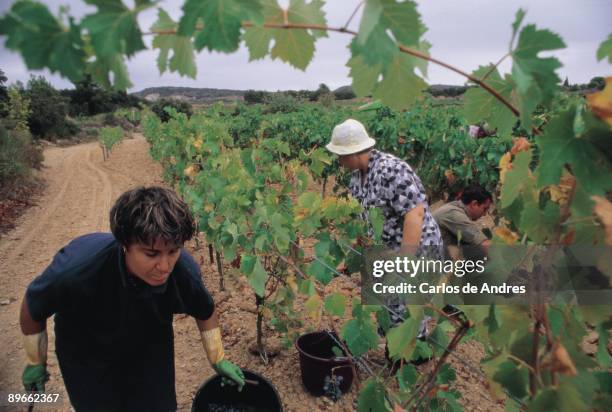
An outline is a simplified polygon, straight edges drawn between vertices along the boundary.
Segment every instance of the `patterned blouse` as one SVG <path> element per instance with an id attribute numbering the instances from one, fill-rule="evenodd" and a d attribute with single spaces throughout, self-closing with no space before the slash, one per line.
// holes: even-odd
<path id="1" fill-rule="evenodd" d="M 350 192 L 366 210 L 370 207 L 378 207 L 383 211 L 385 220 L 383 229 L 382 238 L 385 245 L 396 250 L 400 248 L 403 236 L 404 215 L 419 204 L 424 204 L 425 211 L 422 227 L 422 233 L 417 256 L 424 256 L 432 258 L 440 258 L 442 254 L 442 241 L 440 229 L 430 212 L 425 190 L 420 179 L 406 162 L 392 155 L 373 149 L 370 153 L 367 175 L 362 186 L 361 181 L 361 170 L 353 171 L 349 187 Z M 369 219 L 365 211 L 364 219 Z"/>

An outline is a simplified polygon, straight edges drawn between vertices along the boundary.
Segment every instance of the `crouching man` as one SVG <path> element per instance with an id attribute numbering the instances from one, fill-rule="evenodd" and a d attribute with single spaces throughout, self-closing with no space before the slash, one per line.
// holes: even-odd
<path id="1" fill-rule="evenodd" d="M 212 297 L 203 285 L 198 264 L 181 246 L 195 234 L 196 226 L 187 205 L 172 191 L 161 187 L 141 187 L 122 194 L 110 211 L 110 226 L 112 233 L 93 233 L 76 238 L 58 252 L 49 266 L 28 287 L 21 306 L 20 320 L 28 362 L 23 374 L 23 383 L 27 390 L 43 391 L 46 378 L 47 337 L 46 320 L 55 314 L 56 352 L 62 376 L 71 402 L 76 411 L 173 411 L 177 409 L 175 385 L 173 334 L 173 314 L 186 313 L 195 319 L 208 358 L 215 370 L 240 388 L 245 384 L 241 369 L 225 359 L 217 315 Z"/>

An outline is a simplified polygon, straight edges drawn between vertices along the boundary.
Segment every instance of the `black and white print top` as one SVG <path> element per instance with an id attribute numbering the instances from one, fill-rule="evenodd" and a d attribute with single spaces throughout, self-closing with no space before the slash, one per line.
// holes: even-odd
<path id="1" fill-rule="evenodd" d="M 355 170 L 352 175 L 349 187 L 350 192 L 366 210 L 364 218 L 368 220 L 367 209 L 377 207 L 383 211 L 385 220 L 383 229 L 382 240 L 385 245 L 396 250 L 400 248 L 403 236 L 404 215 L 422 202 L 425 210 L 419 247 L 418 256 L 437 258 L 442 256 L 442 241 L 440 229 L 430 212 L 425 190 L 420 179 L 406 162 L 392 155 L 373 149 L 370 153 L 367 175 L 362 186 L 361 181 L 361 170 Z"/>

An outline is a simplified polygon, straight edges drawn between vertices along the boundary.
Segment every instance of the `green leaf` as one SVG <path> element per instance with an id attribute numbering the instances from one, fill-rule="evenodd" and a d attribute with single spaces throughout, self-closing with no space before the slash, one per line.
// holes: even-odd
<path id="1" fill-rule="evenodd" d="M 313 281 L 309 279 L 305 279 L 300 282 L 299 287 L 299 293 L 309 296 L 313 295 L 316 291 Z"/>
<path id="2" fill-rule="evenodd" d="M 420 77 L 415 74 L 413 62 L 406 54 L 398 54 L 387 68 L 383 75 L 383 79 L 378 83 L 373 92 L 373 97 L 381 99 L 382 103 L 394 109 L 399 110 L 410 106 L 422 93 L 426 89 L 427 85 Z"/>
<path id="3" fill-rule="evenodd" d="M 526 13 L 524 10 L 519 8 L 516 13 L 515 20 L 512 25 L 512 38 L 511 38 L 509 50 L 511 51 L 515 39 Z"/>
<path id="4" fill-rule="evenodd" d="M 489 124 L 491 128 L 497 128 L 497 135 L 502 136 L 509 135 L 517 119 L 511 110 L 493 95 L 481 87 L 469 88 L 464 95 L 464 114 L 468 122 L 473 123 L 477 123 L 485 121 Z M 481 79 L 488 74 L 485 81 L 488 85 L 509 101 L 511 101 L 512 85 L 508 80 L 502 79 L 498 71 L 492 64 L 488 66 L 482 66 L 471 74 L 472 76 Z"/>
<path id="5" fill-rule="evenodd" d="M 317 280 L 325 285 L 329 283 L 333 279 L 334 273 L 331 266 L 326 262 L 324 265 L 320 260 L 315 260 L 308 265 L 307 274 L 314 276 Z"/>
<path id="6" fill-rule="evenodd" d="M 398 382 L 399 387 L 401 391 L 412 391 L 413 387 L 417 380 L 418 375 L 416 369 L 412 364 L 409 363 L 404 365 L 401 369 L 397 371 L 396 375 Z"/>
<path id="7" fill-rule="evenodd" d="M 542 244 L 548 240 L 552 240 L 550 237 L 554 235 L 554 230 L 559 218 L 559 208 L 558 204 L 551 201 L 547 202 L 544 209 L 540 209 L 539 203 L 534 200 L 525 203 L 521 214 L 520 227 L 521 231 L 526 234 L 529 238 L 537 243 Z"/>
<path id="8" fill-rule="evenodd" d="M 602 42 L 597 50 L 597 60 L 600 61 L 606 58 L 607 56 L 608 63 L 612 64 L 612 35 L 611 33 L 606 40 Z"/>
<path id="9" fill-rule="evenodd" d="M 298 29 L 266 29 L 258 27 L 246 28 L 244 39 L 249 50 L 250 60 L 255 60 L 265 57 L 268 53 L 271 41 L 274 40 L 274 46 L 271 51 L 271 57 L 274 59 L 278 58 L 301 70 L 305 70 L 312 59 L 315 48 L 314 44 L 317 37 L 326 37 L 325 31 L 313 31 Z M 319 0 L 314 0 L 307 4 L 304 0 L 291 0 L 287 13 L 287 24 L 305 24 L 326 25 L 325 13 L 322 9 L 323 2 Z M 262 3 L 266 22 L 280 24 L 285 24 L 283 11 L 274 0 L 267 0 Z"/>
<path id="10" fill-rule="evenodd" d="M 400 52 L 397 45 L 387 33 L 382 25 L 378 23 L 372 31 L 367 40 L 364 44 L 358 43 L 357 39 L 353 39 L 350 45 L 353 58 L 359 56 L 363 58 L 363 62 L 369 66 L 375 66 L 379 65 L 383 71 Z"/>
<path id="11" fill-rule="evenodd" d="M 384 26 L 384 30 L 390 30 L 393 34 L 397 42 L 407 46 L 415 46 L 419 44 L 421 34 L 425 31 L 423 25 L 420 20 L 420 16 L 416 8 L 416 3 L 410 0 L 399 2 L 395 0 L 381 0 L 382 4 L 382 9 L 380 19 L 380 23 Z"/>
<path id="12" fill-rule="evenodd" d="M 124 60 L 123 55 L 118 53 L 108 57 L 97 56 L 96 60 L 89 64 L 88 71 L 91 75 L 93 80 L 104 87 L 109 88 L 113 87 L 120 90 L 125 90 L 133 86 L 130 80 Z M 112 82 L 110 75 L 112 72 Z"/>
<path id="13" fill-rule="evenodd" d="M 612 356 L 609 354 L 607 346 L 609 341 L 609 335 L 608 330 L 603 323 L 598 325 L 596 329 L 598 334 L 598 350 L 596 356 L 598 362 L 601 367 L 605 368 L 609 368 L 612 363 Z"/>
<path id="14" fill-rule="evenodd" d="M 335 293 L 328 295 L 325 299 L 325 310 L 332 315 L 341 317 L 345 315 L 344 314 L 346 309 L 346 297 L 339 293 Z"/>
<path id="15" fill-rule="evenodd" d="M 529 376 L 527 369 L 519 369 L 512 361 L 505 361 L 499 365 L 496 373 L 493 376 L 493 380 L 501 384 L 509 393 L 518 398 L 521 399 L 527 395 L 527 388 Z"/>
<path id="16" fill-rule="evenodd" d="M 452 366 L 445 362 L 440 369 L 436 377 L 436 382 L 439 384 L 449 384 L 456 380 L 456 373 Z"/>
<path id="17" fill-rule="evenodd" d="M 137 14 L 141 11 L 151 6 L 151 4 L 140 5 L 133 10 L 126 7 L 121 0 L 86 0 L 88 4 L 95 5 L 98 9 L 97 13 L 86 15 L 82 21 L 82 26 L 89 31 L 91 37 L 91 41 L 98 57 L 105 58 L 111 58 L 117 54 L 124 54 L 130 57 L 140 50 L 146 49 L 142 39 L 142 34 L 137 21 Z"/>
<path id="18" fill-rule="evenodd" d="M 556 92 L 560 79 L 554 71 L 562 66 L 558 59 L 551 57 L 542 58 L 538 57 L 539 52 L 560 49 L 565 47 L 563 40 L 556 34 L 548 30 L 539 30 L 533 25 L 527 25 L 520 32 L 517 46 L 512 53 L 513 59 L 512 76 L 515 83 L 520 109 L 522 126 L 526 128 L 531 127 L 531 114 L 539 103 L 548 104 Z"/>
<path id="19" fill-rule="evenodd" d="M 286 30 L 277 35 L 275 44 L 271 51 L 271 56 L 273 59 L 278 58 L 301 70 L 305 70 L 312 59 L 315 50 L 314 43 L 314 39 L 306 30 Z"/>
<path id="20" fill-rule="evenodd" d="M 380 243 L 382 242 L 381 238 L 384 224 L 384 214 L 381 209 L 376 208 L 372 208 L 368 210 L 368 219 L 372 227 L 373 231 L 373 237 L 375 242 Z"/>
<path id="21" fill-rule="evenodd" d="M 263 16 L 260 3 L 250 0 L 187 0 L 183 6 L 183 15 L 179 24 L 178 35 L 190 37 L 196 31 L 198 20 L 202 19 L 204 26 L 195 36 L 194 44 L 197 50 L 207 49 L 212 51 L 231 52 L 235 51 L 239 46 L 242 20 L 249 20 L 261 25 L 263 21 Z"/>
<path id="22" fill-rule="evenodd" d="M 377 312 L 376 315 L 377 321 L 380 328 L 386 334 L 391 326 L 391 320 L 389 312 L 385 308 L 381 307 Z"/>
<path id="23" fill-rule="evenodd" d="M 349 349 L 353 356 L 360 356 L 369 350 L 377 347 L 379 338 L 375 326 L 370 318 L 370 313 L 375 309 L 362 306 L 358 299 L 354 299 L 353 304 L 353 312 L 352 310 L 353 319 L 349 320 L 343 327 L 341 331 L 341 337 L 346 342 Z"/>
<path id="24" fill-rule="evenodd" d="M 247 255 L 242 255 L 241 258 L 240 270 L 247 275 L 249 275 L 253 272 L 255 265 L 257 261 L 257 256 Z"/>
<path id="25" fill-rule="evenodd" d="M 265 286 L 268 279 L 268 274 L 258 258 L 253 268 L 253 270 L 248 277 L 248 282 L 249 284 L 258 296 L 263 297 L 265 293 Z"/>
<path id="26" fill-rule="evenodd" d="M 364 97 L 371 94 L 377 81 L 379 74 L 380 74 L 382 65 L 380 64 L 373 66 L 368 65 L 364 62 L 364 58 L 360 55 L 355 55 L 348 61 L 347 65 L 350 69 L 350 76 L 352 79 L 352 87 L 357 96 Z"/>
<path id="27" fill-rule="evenodd" d="M 20 51 L 28 69 L 41 69 L 45 67 L 49 68 L 51 72 L 57 72 L 73 81 L 77 81 L 82 79 L 85 66 L 85 54 L 79 28 L 70 18 L 70 27 L 66 30 L 59 21 L 51 14 L 46 6 L 40 3 L 25 1 L 14 2 L 9 12 L 0 21 L 0 34 L 7 36 L 6 47 L 10 49 Z"/>
<path id="28" fill-rule="evenodd" d="M 159 34 L 154 37 L 152 44 L 153 48 L 158 48 L 160 51 L 157 62 L 160 73 L 164 73 L 167 70 L 196 79 L 197 67 L 195 63 L 195 57 L 191 38 L 172 34 Z M 169 31 L 176 30 L 177 25 L 163 9 L 158 9 L 158 20 L 151 28 L 151 32 L 162 31 Z M 172 50 L 172 57 L 168 56 Z"/>
<path id="29" fill-rule="evenodd" d="M 572 173 L 588 194 L 597 194 L 602 195 L 612 187 L 609 177 L 612 173 L 612 166 L 601 148 L 599 142 L 610 138 L 609 131 L 603 127 L 599 128 L 595 120 L 588 117 L 586 119 L 587 131 L 584 136 L 576 137 L 573 132 L 575 106 L 552 118 L 546 128 L 544 134 L 536 138 L 536 142 L 540 150 L 540 163 L 538 169 L 538 185 L 543 186 L 547 185 L 558 184 L 563 170 L 568 164 L 571 168 Z"/>
<path id="30" fill-rule="evenodd" d="M 385 394 L 386 393 L 384 385 L 375 378 L 373 377 L 365 381 L 362 389 L 359 394 L 357 409 L 360 412 L 391 412 L 391 409 L 386 399 Z"/>
<path id="31" fill-rule="evenodd" d="M 382 0 L 367 0 L 363 13 L 359 28 L 357 39 L 358 43 L 364 44 L 367 39 L 374 28 L 378 23 L 382 10 Z"/>
<path id="32" fill-rule="evenodd" d="M 513 163 L 512 170 L 508 170 L 501 192 L 501 207 L 505 208 L 511 205 L 516 200 L 520 193 L 530 186 L 530 183 L 532 179 L 529 167 L 532 156 L 530 149 L 529 151 L 522 151 L 516 154 Z"/>
<path id="33" fill-rule="evenodd" d="M 583 402 L 577 388 L 569 382 L 565 382 L 555 389 L 546 389 L 537 393 L 533 400 L 529 404 L 527 408 L 527 412 L 539 412 L 543 411 L 558 412 L 567 412 L 588 411 L 592 410 Z"/>
<path id="34" fill-rule="evenodd" d="M 402 358 L 407 361 L 411 359 L 416 343 L 416 338 L 420 325 L 420 319 L 411 317 L 405 320 L 400 324 L 390 329 L 386 334 L 389 353 L 389 356 L 394 359 Z"/>

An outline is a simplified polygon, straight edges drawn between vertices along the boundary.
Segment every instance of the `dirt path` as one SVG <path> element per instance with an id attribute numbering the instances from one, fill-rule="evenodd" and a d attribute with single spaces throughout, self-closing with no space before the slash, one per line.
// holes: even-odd
<path id="1" fill-rule="evenodd" d="M 0 323 L 0 395 L 22 391 L 20 382 L 25 359 L 22 348 L 18 317 L 22 297 L 28 283 L 47 266 L 56 252 L 74 237 L 96 231 L 109 231 L 108 214 L 111 204 L 125 190 L 138 185 L 162 184 L 162 169 L 148 156 L 148 144 L 139 134 L 133 139 L 126 139 L 116 147 L 107 162 L 102 160 L 102 152 L 96 142 L 63 148 L 55 147 L 46 149 L 44 175 L 47 180 L 47 188 L 35 206 L 26 211 L 16 222 L 16 228 L 0 240 Z M 248 348 L 254 341 L 256 312 L 253 294 L 243 278 L 232 276 L 232 269 L 227 265 L 226 292 L 219 292 L 216 266 L 210 264 L 206 247 L 195 250 L 195 242 L 190 242 L 186 247 L 201 264 L 204 281 L 220 308 L 222 329 L 227 357 L 241 366 L 256 371 L 272 381 L 278 391 L 287 412 L 337 411 L 353 411 L 357 392 L 356 386 L 335 405 L 325 398 L 315 398 L 306 393 L 301 382 L 298 355 L 294 348 L 281 351 L 267 366 L 262 364 L 258 356 L 250 355 Z M 213 374 L 204 354 L 194 322 L 185 316 L 176 316 L 174 324 L 177 399 L 180 411 L 190 411 L 194 394 L 203 381 Z M 473 411 L 503 410 L 503 406 L 491 401 L 482 385 L 482 379 L 474 376 L 461 365 L 451 360 L 457 369 L 458 387 L 463 393 L 466 410 Z M 51 319 L 48 323 L 49 339 L 49 354 L 48 369 L 52 377 L 47 386 L 48 393 L 58 393 L 62 403 L 47 407 L 39 406 L 36 410 L 71 411 L 60 374 L 54 348 L 53 324 Z M 460 346 L 457 354 L 477 365 L 483 350 L 472 342 Z M 328 287 L 340 287 L 355 296 L 360 292 L 351 286 L 343 285 L 344 279 L 338 278 Z M 273 331 L 268 331 L 270 346 L 278 346 L 278 338 Z M 6 407 L 5 399 L 0 399 L 0 411 Z M 25 410 L 24 406 L 7 410 Z"/>

